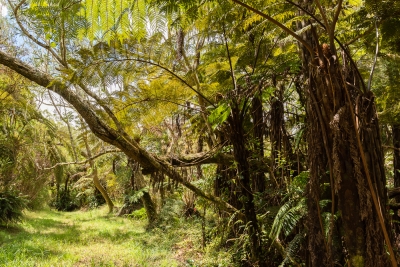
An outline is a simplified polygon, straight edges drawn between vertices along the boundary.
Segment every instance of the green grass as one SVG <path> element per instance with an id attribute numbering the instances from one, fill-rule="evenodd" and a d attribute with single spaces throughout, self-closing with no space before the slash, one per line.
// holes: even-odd
<path id="1" fill-rule="evenodd" d="M 201 234 L 198 226 L 195 226 L 193 222 L 180 223 L 178 227 L 167 229 L 156 228 L 146 232 L 146 221 L 134 220 L 107 215 L 106 209 L 100 209 L 86 212 L 81 211 L 66 213 L 49 210 L 33 212 L 26 212 L 24 222 L 16 226 L 0 226 L 0 266 L 30 266 L 44 267 L 49 266 L 169 266 L 204 266 L 200 264 L 191 264 L 191 262 L 201 262 L 202 253 L 199 247 Z"/>

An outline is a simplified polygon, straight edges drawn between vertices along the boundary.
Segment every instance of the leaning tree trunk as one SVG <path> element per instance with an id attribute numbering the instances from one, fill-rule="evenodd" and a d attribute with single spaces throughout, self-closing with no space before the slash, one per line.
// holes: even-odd
<path id="1" fill-rule="evenodd" d="M 315 52 L 311 55 L 308 50 L 302 49 L 303 69 L 308 86 L 307 91 L 307 111 L 310 177 L 307 188 L 308 206 L 308 216 L 307 225 L 311 266 L 334 266 L 335 262 L 357 267 L 361 266 L 382 267 L 390 265 L 386 250 L 391 248 L 387 230 L 386 212 L 384 208 L 387 200 L 385 186 L 386 182 L 378 121 L 376 114 L 373 94 L 361 87 L 362 81 L 355 66 L 351 62 L 344 49 L 340 63 L 335 49 L 326 44 L 319 45 L 316 29 L 303 35 Z M 328 199 L 332 202 L 327 210 L 323 210 L 319 202 L 324 199 Z M 334 233 L 341 233 L 341 243 L 334 243 Z M 324 221 L 322 212 L 330 212 L 330 219 Z M 345 260 L 340 254 L 341 250 L 346 252 Z M 329 189 L 323 189 L 323 184 L 329 184 Z M 340 217 L 335 223 L 333 215 Z M 338 225 L 338 231 L 333 230 Z"/>
<path id="2" fill-rule="evenodd" d="M 98 189 L 108 205 L 109 213 L 113 213 L 114 204 L 108 194 L 104 187 L 101 185 L 100 180 L 98 176 L 98 172 L 97 167 L 93 159 L 92 160 L 92 155 L 87 138 L 86 133 L 83 135 L 83 139 L 86 149 L 88 159 L 89 157 L 89 162 L 90 166 L 92 169 L 92 176 L 93 182 L 96 188 Z"/>

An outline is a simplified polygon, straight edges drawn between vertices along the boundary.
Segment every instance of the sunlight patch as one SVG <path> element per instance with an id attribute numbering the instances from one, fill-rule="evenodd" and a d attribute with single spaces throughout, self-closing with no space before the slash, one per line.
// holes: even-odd
<path id="1" fill-rule="evenodd" d="M 0 3 L 0 7 L 1 15 L 2 17 L 6 17 L 8 12 L 8 10 L 6 6 Z"/>

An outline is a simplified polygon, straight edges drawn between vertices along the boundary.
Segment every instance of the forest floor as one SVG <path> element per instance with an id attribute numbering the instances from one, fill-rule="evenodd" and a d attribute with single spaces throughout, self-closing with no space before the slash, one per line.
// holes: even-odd
<path id="1" fill-rule="evenodd" d="M 201 229 L 196 222 L 179 223 L 168 227 L 146 230 L 147 221 L 116 217 L 112 215 L 107 215 L 107 210 L 104 208 L 96 210 L 69 212 L 59 212 L 51 210 L 35 211 L 26 211 L 24 221 L 16 226 L 0 226 L 0 266 L 20 267 L 27 266 L 45 267 L 50 266 L 151 266 L 157 267 L 166 266 L 170 267 L 177 266 L 210 266 L 203 260 L 204 252 L 201 248 Z M 229 266 L 223 264 L 219 266 Z"/>

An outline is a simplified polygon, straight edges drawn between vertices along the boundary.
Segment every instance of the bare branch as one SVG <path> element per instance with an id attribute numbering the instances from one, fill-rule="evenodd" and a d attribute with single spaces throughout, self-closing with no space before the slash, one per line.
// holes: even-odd
<path id="1" fill-rule="evenodd" d="M 388 195 L 389 199 L 393 198 L 399 195 L 400 195 L 400 187 L 395 188 L 389 189 L 388 190 Z"/>
<path id="2" fill-rule="evenodd" d="M 394 150 L 400 151 L 400 148 L 397 148 L 393 146 L 382 145 L 383 148 L 388 148 Z"/>
<path id="3" fill-rule="evenodd" d="M 124 152 L 118 149 L 113 149 L 115 150 L 110 150 L 104 151 L 94 156 L 83 161 L 77 162 L 78 161 L 72 162 L 61 162 L 54 165 L 50 167 L 40 169 L 43 170 L 51 170 L 55 168 L 60 166 L 71 165 L 82 165 L 88 163 L 93 160 L 97 158 L 106 154 L 113 153 L 122 153 Z"/>
<path id="4" fill-rule="evenodd" d="M 331 28 L 327 17 L 325 12 L 322 7 L 319 0 L 315 0 L 317 6 L 319 10 L 324 21 L 325 26 L 328 33 L 330 36 L 331 30 Z"/>

